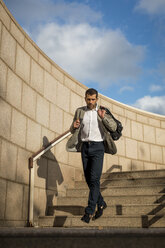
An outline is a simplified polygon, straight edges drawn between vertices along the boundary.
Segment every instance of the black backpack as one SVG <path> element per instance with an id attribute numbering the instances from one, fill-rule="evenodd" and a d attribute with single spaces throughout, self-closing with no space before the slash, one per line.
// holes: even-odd
<path id="1" fill-rule="evenodd" d="M 111 113 L 109 109 L 106 108 L 101 106 L 101 107 L 99 108 L 104 109 L 106 110 L 106 114 L 110 115 L 112 117 L 116 123 L 117 124 L 117 128 L 115 132 L 109 131 L 111 135 L 112 139 L 116 141 L 117 140 L 122 136 L 122 132 L 123 128 L 122 123 L 114 117 L 112 113 Z"/>

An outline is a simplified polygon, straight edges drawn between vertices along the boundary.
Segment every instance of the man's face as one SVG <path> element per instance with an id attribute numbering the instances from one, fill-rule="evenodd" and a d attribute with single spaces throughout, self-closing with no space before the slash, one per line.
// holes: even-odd
<path id="1" fill-rule="evenodd" d="M 95 108 L 96 106 L 97 100 L 98 102 L 98 98 L 96 98 L 96 94 L 90 95 L 87 94 L 85 98 L 86 103 L 88 108 L 91 110 Z"/>

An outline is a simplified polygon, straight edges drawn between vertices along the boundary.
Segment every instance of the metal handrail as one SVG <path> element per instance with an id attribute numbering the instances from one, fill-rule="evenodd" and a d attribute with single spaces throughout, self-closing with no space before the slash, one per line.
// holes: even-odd
<path id="1" fill-rule="evenodd" d="M 34 161 L 35 161 L 45 153 L 57 144 L 63 140 L 71 134 L 70 130 L 68 130 L 50 142 L 45 146 L 32 155 L 29 159 L 29 163 L 30 177 L 30 188 L 29 192 L 30 196 L 29 207 L 28 226 L 33 227 L 34 225 L 33 211 L 34 207 Z"/>

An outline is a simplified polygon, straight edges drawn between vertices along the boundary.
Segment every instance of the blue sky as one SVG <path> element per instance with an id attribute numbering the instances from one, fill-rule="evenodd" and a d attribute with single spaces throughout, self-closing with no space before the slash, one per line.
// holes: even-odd
<path id="1" fill-rule="evenodd" d="M 165 0 L 72 0 L 3 0 L 17 21 L 44 52 L 59 65 L 76 79 L 87 86 L 96 88 L 102 94 L 120 102 L 154 113 L 165 115 Z"/>

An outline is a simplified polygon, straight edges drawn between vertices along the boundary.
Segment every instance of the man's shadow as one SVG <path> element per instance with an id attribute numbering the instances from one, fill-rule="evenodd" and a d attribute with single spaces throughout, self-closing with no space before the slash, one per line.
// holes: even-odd
<path id="1" fill-rule="evenodd" d="M 52 150 L 48 150 L 41 158 L 37 160 L 38 170 L 37 168 L 37 173 L 38 177 L 45 178 L 45 182 L 46 198 L 47 199 L 46 204 L 45 215 L 49 215 L 49 207 L 52 207 L 53 205 L 53 198 L 58 196 L 58 193 L 57 182 L 60 186 L 64 180 L 60 167 L 54 155 L 51 151 Z M 43 138 L 43 147 L 47 147 L 49 143 L 49 141 L 45 135 Z"/>

